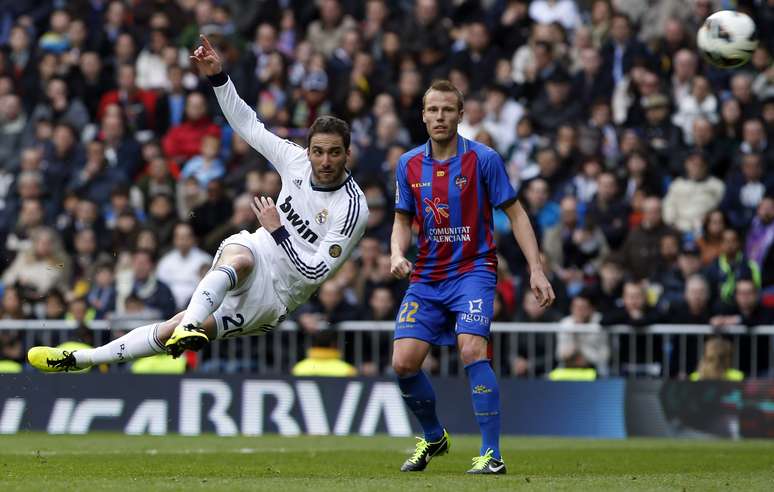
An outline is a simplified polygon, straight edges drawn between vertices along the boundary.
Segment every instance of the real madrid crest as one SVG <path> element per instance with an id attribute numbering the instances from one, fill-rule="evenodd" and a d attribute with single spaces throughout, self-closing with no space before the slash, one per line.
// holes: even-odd
<path id="1" fill-rule="evenodd" d="M 315 215 L 315 222 L 320 225 L 324 224 L 327 220 L 328 216 L 328 211 L 327 209 L 323 209 Z"/>
<path id="2" fill-rule="evenodd" d="M 329 255 L 334 258 L 338 258 L 341 254 L 342 252 L 342 248 L 338 244 L 334 244 L 330 246 L 329 251 Z"/>

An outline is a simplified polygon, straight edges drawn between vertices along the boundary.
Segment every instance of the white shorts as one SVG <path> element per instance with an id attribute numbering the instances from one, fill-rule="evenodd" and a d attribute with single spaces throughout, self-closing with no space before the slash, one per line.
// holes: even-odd
<path id="1" fill-rule="evenodd" d="M 230 236 L 220 244 L 213 260 L 213 267 L 216 265 L 224 247 L 230 244 L 236 244 L 247 248 L 252 252 L 255 264 L 252 272 L 240 288 L 228 292 L 219 308 L 213 313 L 217 326 L 217 339 L 248 335 L 260 335 L 272 331 L 277 325 L 283 321 L 287 313 L 287 309 L 279 300 L 275 291 L 269 255 L 259 250 L 259 245 L 254 235 L 245 230 Z"/>

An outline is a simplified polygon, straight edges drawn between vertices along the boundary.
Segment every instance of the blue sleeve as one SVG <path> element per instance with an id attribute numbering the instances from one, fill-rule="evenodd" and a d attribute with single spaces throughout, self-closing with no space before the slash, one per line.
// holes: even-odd
<path id="1" fill-rule="evenodd" d="M 495 151 L 489 151 L 481 157 L 482 176 L 489 196 L 490 202 L 495 208 L 504 209 L 516 200 L 517 196 L 516 192 L 510 183 L 503 160 Z"/>
<path id="2" fill-rule="evenodd" d="M 413 196 L 406 174 L 406 159 L 402 156 L 397 164 L 396 173 L 396 186 L 395 209 L 396 211 L 411 215 L 415 215 L 415 205 Z"/>

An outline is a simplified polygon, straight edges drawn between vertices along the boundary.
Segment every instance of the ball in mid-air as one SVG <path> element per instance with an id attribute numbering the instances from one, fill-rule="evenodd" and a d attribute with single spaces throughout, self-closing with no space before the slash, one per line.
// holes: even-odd
<path id="1" fill-rule="evenodd" d="M 711 63 L 721 68 L 735 68 L 748 62 L 758 43 L 755 23 L 748 15 L 735 11 L 723 10 L 710 15 L 699 30 L 697 36 L 697 44 L 704 58 Z"/>

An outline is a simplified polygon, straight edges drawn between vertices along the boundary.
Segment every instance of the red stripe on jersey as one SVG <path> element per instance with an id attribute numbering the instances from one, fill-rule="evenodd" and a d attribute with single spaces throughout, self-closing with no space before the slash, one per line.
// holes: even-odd
<path id="1" fill-rule="evenodd" d="M 471 150 L 461 157 L 461 178 L 467 181 L 460 193 L 461 219 L 462 225 L 470 227 L 470 240 L 462 243 L 462 256 L 463 260 L 460 265 L 458 271 L 462 273 L 468 272 L 474 269 L 475 265 L 474 257 L 478 254 L 479 242 L 479 229 L 482 225 L 486 226 L 486 224 L 480 224 L 479 192 L 478 188 L 479 184 L 477 161 L 477 154 Z"/>
<path id="2" fill-rule="evenodd" d="M 492 231 L 493 229 L 492 206 L 486 186 L 482 186 L 483 198 L 480 203 L 484 202 L 481 210 L 483 217 L 482 225 L 485 230 L 485 234 L 486 248 L 492 251 L 495 247 Z"/>
<path id="3" fill-rule="evenodd" d="M 450 220 L 449 187 L 449 166 L 434 164 L 432 172 L 432 199 L 422 204 L 432 216 L 427 218 L 434 228 L 448 228 L 451 224 Z M 433 248 L 435 261 L 429 277 L 431 281 L 442 280 L 448 277 L 446 269 L 452 259 L 453 247 L 453 243 L 449 242 L 435 242 Z"/>
<path id="4" fill-rule="evenodd" d="M 429 251 L 429 244 L 424 229 L 424 205 L 422 202 L 422 187 L 423 153 L 419 153 L 410 159 L 406 165 L 406 174 L 408 182 L 415 200 L 415 213 L 414 220 L 418 228 L 418 253 L 411 279 L 413 281 L 421 271 L 428 255 Z"/>

